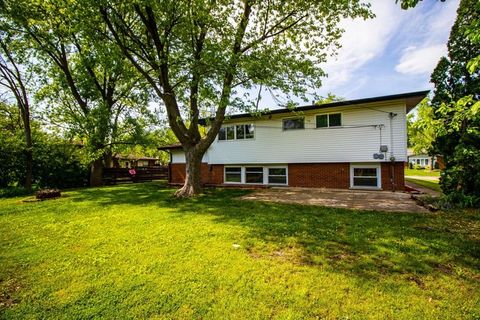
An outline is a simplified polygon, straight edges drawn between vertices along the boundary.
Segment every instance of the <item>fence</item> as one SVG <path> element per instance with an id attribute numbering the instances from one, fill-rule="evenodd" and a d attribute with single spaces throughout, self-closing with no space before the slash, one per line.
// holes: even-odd
<path id="1" fill-rule="evenodd" d="M 132 175 L 129 171 L 132 168 L 105 168 L 103 171 L 103 182 L 106 184 L 111 184 L 148 181 L 168 179 L 169 172 L 168 167 L 164 166 L 156 166 L 154 167 L 138 167 L 134 168 L 136 174 Z"/>

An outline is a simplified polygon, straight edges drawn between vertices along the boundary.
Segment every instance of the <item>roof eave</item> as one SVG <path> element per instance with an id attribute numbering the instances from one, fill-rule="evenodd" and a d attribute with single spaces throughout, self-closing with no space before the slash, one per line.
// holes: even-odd
<path id="1" fill-rule="evenodd" d="M 276 114 L 288 113 L 296 111 L 307 111 L 312 110 L 346 106 L 370 103 L 377 102 L 399 100 L 405 100 L 407 113 L 411 111 L 418 103 L 426 97 L 430 90 L 421 91 L 406 93 L 368 98 L 334 102 L 320 105 L 309 105 L 298 107 L 294 109 L 279 109 L 263 112 L 260 114 L 252 114 L 248 113 L 232 115 L 228 116 L 228 120 L 235 119 L 249 118 L 273 115 Z M 208 118 L 206 119 L 200 119 L 198 124 L 205 126 L 207 123 Z M 213 118 L 209 119 L 213 121 Z"/>

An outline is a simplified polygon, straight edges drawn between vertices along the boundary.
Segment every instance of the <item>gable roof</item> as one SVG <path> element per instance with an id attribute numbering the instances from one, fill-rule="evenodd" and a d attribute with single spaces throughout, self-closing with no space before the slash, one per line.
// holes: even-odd
<path id="1" fill-rule="evenodd" d="M 260 116 L 264 116 L 303 111 L 318 110 L 336 107 L 357 105 L 369 103 L 398 100 L 405 100 L 407 111 L 408 114 L 418 103 L 426 97 L 430 90 L 425 90 L 423 91 L 411 92 L 398 94 L 351 100 L 332 102 L 319 105 L 310 105 L 302 106 L 292 109 L 285 108 L 272 110 L 263 112 L 259 112 Z M 258 117 L 258 114 L 244 113 L 242 114 L 237 114 L 226 116 L 228 120 L 234 119 Z M 198 124 L 205 125 L 208 119 L 200 119 Z"/>

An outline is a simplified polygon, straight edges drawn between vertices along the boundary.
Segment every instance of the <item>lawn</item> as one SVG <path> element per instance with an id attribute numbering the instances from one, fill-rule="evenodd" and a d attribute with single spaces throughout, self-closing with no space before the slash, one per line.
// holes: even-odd
<path id="1" fill-rule="evenodd" d="M 440 177 L 440 170 L 437 169 L 432 171 L 428 169 L 419 170 L 413 169 L 405 168 L 405 176 L 423 176 L 436 177 Z"/>
<path id="2" fill-rule="evenodd" d="M 249 191 L 227 190 L 213 190 L 198 198 L 178 201 L 172 198 L 173 190 L 156 183 L 148 183 L 71 191 L 61 199 L 24 204 L 19 198 L 0 200 L 0 318 L 25 318 L 66 319 L 93 318 L 222 319 L 294 319 L 315 318 L 338 319 L 452 319 L 480 317 L 480 213 L 476 211 L 425 214 L 358 211 L 318 207 L 241 201 L 235 198 Z"/>
<path id="3" fill-rule="evenodd" d="M 421 179 L 406 178 L 404 179 L 408 182 L 412 182 L 413 183 L 424 187 L 430 189 L 440 192 L 442 192 L 441 188 L 438 181 L 427 180 Z"/>

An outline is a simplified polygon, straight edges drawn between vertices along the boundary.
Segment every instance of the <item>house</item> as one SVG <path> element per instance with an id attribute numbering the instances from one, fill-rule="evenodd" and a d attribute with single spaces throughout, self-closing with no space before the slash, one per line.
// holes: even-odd
<path id="1" fill-rule="evenodd" d="M 408 152 L 408 159 L 407 161 L 409 165 L 409 167 L 413 168 L 415 166 L 419 166 L 423 168 L 443 169 L 443 165 L 442 161 L 439 159 L 437 159 L 441 156 L 433 156 L 433 157 L 426 154 L 416 154 L 412 152 Z"/>
<path id="2" fill-rule="evenodd" d="M 115 154 L 113 157 L 113 167 L 117 168 L 121 168 L 144 167 L 151 167 L 157 165 L 157 163 L 159 159 L 155 157 L 138 156 L 132 155 L 127 155 Z"/>
<path id="3" fill-rule="evenodd" d="M 265 112 L 260 115 L 240 114 L 230 116 L 225 120 L 216 140 L 211 145 L 203 157 L 201 180 L 204 185 L 317 187 L 324 188 L 387 190 L 404 190 L 404 167 L 407 160 L 407 142 L 406 115 L 427 95 L 428 91 L 417 92 L 299 107 L 294 109 L 279 109 Z M 158 148 L 170 152 L 170 184 L 183 184 L 185 176 L 185 156 L 181 145 L 173 145 Z"/>

